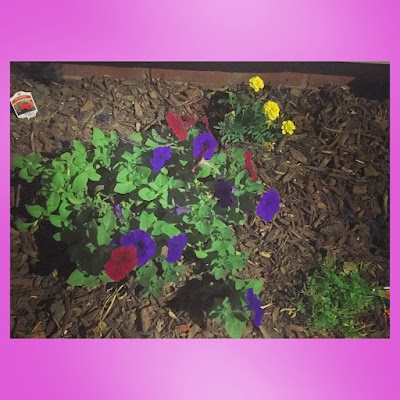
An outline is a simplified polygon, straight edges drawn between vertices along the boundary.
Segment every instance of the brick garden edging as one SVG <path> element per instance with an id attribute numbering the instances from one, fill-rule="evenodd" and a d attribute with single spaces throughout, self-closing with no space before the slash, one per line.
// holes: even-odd
<path id="1" fill-rule="evenodd" d="M 161 78 L 172 81 L 197 83 L 205 87 L 212 88 L 243 83 L 248 81 L 253 75 L 258 75 L 267 83 L 272 83 L 303 88 L 308 87 L 316 87 L 329 84 L 346 85 L 356 80 L 363 84 L 388 83 L 389 79 L 389 65 L 385 63 L 374 64 L 366 63 L 177 63 L 60 63 L 61 72 L 66 78 L 77 77 L 98 77 L 108 75 L 117 78 L 123 78 L 131 80 L 139 80 L 151 77 L 154 79 Z"/>

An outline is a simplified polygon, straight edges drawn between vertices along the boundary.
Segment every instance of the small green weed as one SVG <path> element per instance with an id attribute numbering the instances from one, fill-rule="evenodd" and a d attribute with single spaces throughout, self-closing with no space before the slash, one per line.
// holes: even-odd
<path id="1" fill-rule="evenodd" d="M 316 334 L 333 335 L 336 337 L 357 338 L 365 336 L 360 328 L 362 325 L 362 318 L 367 312 L 382 304 L 380 298 L 384 297 L 384 291 L 379 288 L 373 288 L 368 283 L 360 274 L 360 270 L 368 266 L 365 264 L 346 263 L 342 269 L 331 258 L 326 258 L 322 260 L 322 268 L 315 271 L 307 280 L 305 293 L 309 298 L 309 303 L 311 307 L 312 316 L 312 320 L 310 324 L 310 330 Z M 297 301 L 299 311 L 305 311 L 304 303 Z"/>

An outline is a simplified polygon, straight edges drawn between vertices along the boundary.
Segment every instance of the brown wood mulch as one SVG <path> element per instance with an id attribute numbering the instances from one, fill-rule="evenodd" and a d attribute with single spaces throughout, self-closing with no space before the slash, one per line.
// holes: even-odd
<path id="1" fill-rule="evenodd" d="M 243 338 L 312 337 L 306 326 L 306 316 L 298 312 L 295 303 L 308 274 L 319 266 L 319 256 L 328 254 L 342 262 L 362 261 L 370 264 L 364 277 L 373 285 L 389 286 L 389 105 L 387 101 L 378 101 L 355 97 L 346 87 L 333 86 L 304 90 L 279 86 L 267 87 L 264 97 L 279 103 L 285 119 L 293 119 L 297 128 L 294 134 L 283 139 L 273 152 L 269 152 L 260 144 L 244 143 L 252 152 L 258 175 L 267 189 L 273 187 L 281 194 L 282 207 L 272 223 L 265 223 L 253 215 L 247 216 L 245 226 L 236 228 L 238 249 L 251 252 L 248 266 L 241 273 L 241 277 L 263 279 L 265 283 L 261 298 L 266 310 L 261 330 L 248 323 Z M 67 287 L 64 277 L 53 273 L 42 274 L 35 268 L 43 256 L 37 242 L 37 233 L 20 233 L 11 227 L 11 337 L 82 338 L 206 338 L 228 337 L 223 327 L 204 317 L 201 310 L 195 315 L 187 306 L 196 292 L 195 284 L 205 278 L 195 274 L 188 265 L 181 283 L 167 286 L 161 299 L 137 297 L 132 277 L 120 284 L 108 284 L 89 290 L 78 287 Z M 221 117 L 219 109 L 207 110 L 213 93 L 194 85 L 174 83 L 161 80 L 147 81 L 116 80 L 109 77 L 80 80 L 68 80 L 46 85 L 22 76 L 11 75 L 11 95 L 18 90 L 32 91 L 39 110 L 37 117 L 30 121 L 20 120 L 11 114 L 11 155 L 39 152 L 52 153 L 74 139 L 89 140 L 93 127 L 115 131 L 124 139 L 134 131 L 143 131 L 154 125 L 165 125 L 165 115 L 171 109 L 178 114 L 203 115 L 206 108 L 211 121 Z M 33 196 L 25 184 L 14 177 L 11 183 L 11 225 L 19 211 Z M 371 337 L 389 337 L 388 317 L 380 309 L 364 318 Z M 58 269 L 50 260 L 47 271 Z M 194 290 L 186 290 L 192 283 Z"/>

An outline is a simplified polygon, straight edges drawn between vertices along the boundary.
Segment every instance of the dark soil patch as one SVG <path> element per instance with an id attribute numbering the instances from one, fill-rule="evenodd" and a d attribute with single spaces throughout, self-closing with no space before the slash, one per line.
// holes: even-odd
<path id="1" fill-rule="evenodd" d="M 259 178 L 267 189 L 274 187 L 280 194 L 283 206 L 270 225 L 249 214 L 243 227 L 236 227 L 238 248 L 251 254 L 247 267 L 241 273 L 243 278 L 263 279 L 265 283 L 261 298 L 266 310 L 261 331 L 248 324 L 243 336 L 248 338 L 267 337 L 309 337 L 305 316 L 296 310 L 295 297 L 299 294 L 308 274 L 318 267 L 320 255 L 330 255 L 340 262 L 364 261 L 371 264 L 364 276 L 373 285 L 389 286 L 389 105 L 387 100 L 371 100 L 353 95 L 348 88 L 334 86 L 302 90 L 274 85 L 265 91 L 265 97 L 278 102 L 285 118 L 293 120 L 297 128 L 293 136 L 285 137 L 273 152 L 267 152 L 263 145 L 248 143 L 240 144 L 251 150 Z M 141 298 L 132 277 L 118 283 L 104 285 L 91 290 L 67 287 L 65 277 L 70 267 L 65 261 L 65 249 L 54 246 L 49 228 L 45 227 L 33 234 L 18 232 L 11 227 L 11 337 L 109 337 L 196 338 L 227 337 L 224 328 L 205 317 L 204 311 L 209 307 L 210 299 L 201 291 L 210 279 L 187 266 L 181 283 L 165 287 L 161 299 Z M 200 120 L 206 111 L 212 126 L 225 114 L 216 100 L 224 94 L 205 93 L 199 87 L 162 81 L 144 82 L 119 81 L 108 78 L 42 84 L 34 80 L 12 75 L 11 91 L 32 90 L 39 112 L 32 121 L 19 120 L 11 114 L 11 155 L 39 152 L 55 152 L 75 139 L 89 140 L 93 127 L 116 131 L 121 139 L 125 139 L 135 130 L 143 131 L 154 125 L 165 125 L 165 117 L 170 108 L 178 114 L 193 114 Z M 33 199 L 32 188 L 17 179 L 11 181 L 12 225 L 17 217 L 24 217 L 24 205 Z M 381 309 L 364 318 L 372 337 L 389 337 L 388 317 Z"/>

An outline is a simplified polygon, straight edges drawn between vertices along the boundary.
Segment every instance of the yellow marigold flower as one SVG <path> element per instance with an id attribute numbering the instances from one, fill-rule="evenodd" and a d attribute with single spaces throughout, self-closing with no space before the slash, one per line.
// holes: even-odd
<path id="1" fill-rule="evenodd" d="M 264 145 L 266 148 L 268 152 L 270 152 L 274 149 L 275 145 L 275 142 L 267 142 L 265 143 L 264 144 Z"/>
<path id="2" fill-rule="evenodd" d="M 264 114 L 272 121 L 279 117 L 280 108 L 279 108 L 278 104 L 272 101 L 268 101 L 268 102 L 264 104 L 263 109 Z"/>
<path id="3" fill-rule="evenodd" d="M 282 130 L 282 134 L 284 135 L 287 133 L 289 133 L 291 136 L 296 128 L 293 122 L 289 120 L 290 121 L 284 121 L 281 128 Z"/>
<path id="4" fill-rule="evenodd" d="M 250 86 L 256 91 L 254 92 L 258 92 L 259 90 L 264 88 L 264 83 L 262 79 L 258 76 L 254 76 L 256 77 L 252 77 L 249 81 Z"/>

